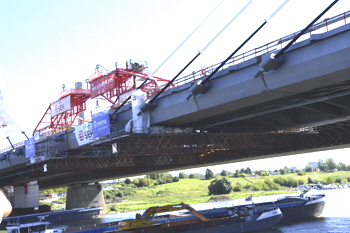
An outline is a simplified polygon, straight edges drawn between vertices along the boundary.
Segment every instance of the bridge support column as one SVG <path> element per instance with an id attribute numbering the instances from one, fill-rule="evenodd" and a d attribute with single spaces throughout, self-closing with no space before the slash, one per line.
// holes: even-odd
<path id="1" fill-rule="evenodd" d="M 100 206 L 102 209 L 101 213 L 103 214 L 105 211 L 105 202 L 104 198 L 101 184 L 96 183 L 94 184 L 87 184 L 73 185 L 69 185 L 67 189 L 66 206 L 66 210 L 73 209 L 73 208 L 92 207 Z"/>
<path id="2" fill-rule="evenodd" d="M 39 184 L 38 186 L 36 182 L 30 182 L 23 186 L 20 186 L 14 187 L 13 200 L 13 207 L 16 208 L 30 208 L 34 207 L 38 208 L 39 206 Z"/>

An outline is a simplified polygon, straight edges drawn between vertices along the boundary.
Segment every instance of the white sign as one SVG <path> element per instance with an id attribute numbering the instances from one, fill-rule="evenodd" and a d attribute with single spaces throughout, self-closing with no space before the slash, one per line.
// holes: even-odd
<path id="1" fill-rule="evenodd" d="M 75 136 L 79 146 L 84 145 L 90 143 L 94 141 L 92 127 L 92 122 L 89 122 L 82 124 L 75 127 Z"/>
<path id="2" fill-rule="evenodd" d="M 51 117 L 53 117 L 67 111 L 71 109 L 71 105 L 70 96 L 68 96 L 51 104 L 50 107 Z"/>

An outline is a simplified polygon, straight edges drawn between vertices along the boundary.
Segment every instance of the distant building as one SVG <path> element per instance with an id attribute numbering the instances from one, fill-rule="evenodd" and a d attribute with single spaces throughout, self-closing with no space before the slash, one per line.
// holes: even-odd
<path id="1" fill-rule="evenodd" d="M 312 167 L 313 169 L 318 167 L 318 163 L 316 162 L 308 162 L 308 164 L 307 165 Z"/>

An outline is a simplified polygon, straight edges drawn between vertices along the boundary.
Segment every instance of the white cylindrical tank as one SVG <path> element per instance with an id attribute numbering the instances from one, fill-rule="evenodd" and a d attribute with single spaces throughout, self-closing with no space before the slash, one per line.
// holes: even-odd
<path id="1" fill-rule="evenodd" d="M 136 115 L 140 112 L 140 107 L 143 102 L 144 104 L 144 102 L 146 98 L 146 93 L 139 89 L 140 90 L 136 90 L 132 95 L 132 106 L 133 126 L 133 132 L 136 133 L 144 133 L 147 129 L 150 126 L 146 125 L 148 124 L 148 120 L 144 118 L 147 118 L 146 114 L 141 114 L 140 116 Z"/>

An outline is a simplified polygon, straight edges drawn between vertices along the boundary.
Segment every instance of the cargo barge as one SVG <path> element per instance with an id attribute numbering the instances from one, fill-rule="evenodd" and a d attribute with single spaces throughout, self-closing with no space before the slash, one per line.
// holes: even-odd
<path id="1" fill-rule="evenodd" d="M 270 229 L 272 227 L 282 219 L 282 212 L 277 208 L 272 208 L 261 211 L 252 206 L 240 207 L 232 207 L 216 209 L 210 209 L 201 211 L 197 211 L 186 204 L 182 203 L 178 205 L 160 206 L 152 207 L 146 210 L 143 215 L 137 214 L 135 219 L 128 219 L 113 223 L 108 224 L 104 223 L 99 226 L 70 228 L 71 229 L 64 229 L 63 232 L 96 233 L 108 232 L 123 233 L 136 233 L 140 232 L 159 233 L 207 233 L 216 233 L 219 227 L 221 233 L 228 233 L 237 232 L 239 233 Z M 186 209 L 190 212 L 180 213 L 175 213 L 172 211 Z M 167 214 L 164 212 L 171 212 Z M 159 215 L 159 213 L 164 213 Z"/>
<path id="2" fill-rule="evenodd" d="M 272 207 L 280 208 L 283 214 L 283 217 L 279 223 L 279 224 L 298 220 L 316 217 L 321 215 L 323 211 L 325 204 L 325 194 L 316 194 L 305 196 L 305 193 L 298 196 L 284 196 L 279 198 L 275 201 L 269 202 L 253 203 L 248 205 L 243 205 L 246 206 L 252 205 L 259 209 L 271 208 Z"/>
<path id="3" fill-rule="evenodd" d="M 219 229 L 220 233 L 238 233 L 253 232 L 257 231 L 270 229 L 278 223 L 282 217 L 282 212 L 278 209 L 274 209 L 268 210 L 260 214 L 255 214 L 252 208 L 247 215 L 233 215 L 221 216 L 217 218 L 213 218 L 203 221 L 198 219 L 194 219 L 179 221 L 168 223 L 164 223 L 150 227 L 143 228 L 125 231 L 123 230 L 116 231 L 116 233 L 143 233 L 147 232 L 152 233 L 217 233 Z"/>

